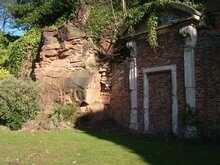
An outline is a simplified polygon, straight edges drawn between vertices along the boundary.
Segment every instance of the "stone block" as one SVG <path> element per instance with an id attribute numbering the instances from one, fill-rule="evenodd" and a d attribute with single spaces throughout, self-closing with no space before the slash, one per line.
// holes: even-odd
<path id="1" fill-rule="evenodd" d="M 44 50 L 53 50 L 56 49 L 54 50 L 60 49 L 60 44 L 58 43 L 51 43 L 53 44 L 48 44 L 43 46 L 41 49 Z"/>
<path id="2" fill-rule="evenodd" d="M 55 50 L 45 50 L 41 52 L 40 51 L 40 56 L 47 57 L 53 57 L 58 55 L 58 52 Z"/>

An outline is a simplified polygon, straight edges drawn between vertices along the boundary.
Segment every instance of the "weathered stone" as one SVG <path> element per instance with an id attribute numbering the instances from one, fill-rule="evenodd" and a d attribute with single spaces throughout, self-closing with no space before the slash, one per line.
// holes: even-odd
<path id="1" fill-rule="evenodd" d="M 60 58 L 64 58 L 72 55 L 75 53 L 71 50 L 66 50 L 68 51 L 65 51 L 60 54 L 59 55 Z"/>
<path id="2" fill-rule="evenodd" d="M 59 43 L 57 38 L 53 37 L 45 37 L 44 40 L 44 44 L 46 45 Z"/>
<path id="3" fill-rule="evenodd" d="M 40 55 L 42 56 L 49 57 L 53 57 L 58 55 L 58 52 L 55 50 L 45 50 L 41 52 Z"/>
<path id="4" fill-rule="evenodd" d="M 83 6 L 80 6 L 78 10 L 78 15 L 77 13 L 78 17 L 77 22 L 76 22 L 79 27 L 85 26 L 86 23 L 90 15 L 91 9 L 90 7 L 86 5 L 81 5 Z"/>
<path id="5" fill-rule="evenodd" d="M 85 61 L 86 67 L 87 69 L 92 71 L 93 70 L 98 67 L 97 66 L 97 65 L 94 55 L 90 54 L 92 52 L 88 53 L 90 52 L 87 52 L 87 56 L 86 63 Z"/>
<path id="6" fill-rule="evenodd" d="M 51 31 L 54 37 L 55 33 L 57 36 L 57 29 L 56 28 L 48 27 L 44 29 L 44 33 L 48 33 L 48 31 L 51 35 Z"/>
<path id="7" fill-rule="evenodd" d="M 43 50 L 47 50 L 60 49 L 60 44 L 58 43 L 51 43 L 53 44 L 48 44 L 43 46 L 41 49 Z"/>
<path id="8" fill-rule="evenodd" d="M 47 77 L 54 78 L 63 78 L 61 77 L 65 76 L 66 73 L 65 70 L 58 70 L 58 71 L 51 69 L 50 71 L 49 68 L 46 73 L 45 71 L 44 75 Z"/>
<path id="9" fill-rule="evenodd" d="M 112 49 L 115 42 L 114 37 L 113 39 L 114 34 L 113 36 L 113 31 L 110 29 L 105 29 L 104 31 L 103 29 L 103 33 L 102 31 L 100 42 L 99 42 L 101 50 L 107 54 L 108 54 L 113 51 Z"/>
<path id="10" fill-rule="evenodd" d="M 65 25 L 60 29 L 59 28 L 60 33 L 60 36 L 58 36 L 62 39 L 60 40 L 68 40 L 76 38 L 80 38 L 85 36 L 87 35 L 78 28 L 72 25 Z"/>
<path id="11" fill-rule="evenodd" d="M 64 41 L 62 47 L 63 50 L 68 50 L 74 48 L 74 45 L 78 44 L 76 43 L 78 42 L 73 43 L 66 41 Z"/>
<path id="12" fill-rule="evenodd" d="M 45 113 L 52 113 L 53 109 L 55 103 L 70 104 L 76 102 L 82 103 L 82 106 L 90 106 L 91 102 L 102 100 L 100 81 L 101 75 L 98 70 L 98 64 L 95 59 L 96 59 L 96 54 L 97 52 L 90 39 L 80 32 L 73 31 L 75 27 L 65 25 L 64 27 L 60 29 L 58 34 L 55 33 L 58 31 L 47 31 L 43 33 L 43 45 L 40 54 L 38 67 L 35 68 L 34 73 L 36 79 L 42 85 L 44 90 L 43 94 L 42 99 L 44 103 Z M 107 95 L 103 101 L 108 102 L 106 97 L 110 98 Z M 58 40 L 61 42 L 59 44 Z"/>
<path id="13" fill-rule="evenodd" d="M 91 51 L 89 50 L 94 49 L 94 45 L 89 41 L 88 41 L 84 43 L 82 48 L 84 52 Z"/>
<path id="14" fill-rule="evenodd" d="M 83 60 L 82 56 L 78 55 L 74 56 L 71 56 L 73 57 L 69 58 L 70 63 L 74 63 L 81 62 Z"/>
<path id="15" fill-rule="evenodd" d="M 56 56 L 52 57 L 50 56 L 49 58 L 50 62 L 57 60 L 59 58 Z"/>

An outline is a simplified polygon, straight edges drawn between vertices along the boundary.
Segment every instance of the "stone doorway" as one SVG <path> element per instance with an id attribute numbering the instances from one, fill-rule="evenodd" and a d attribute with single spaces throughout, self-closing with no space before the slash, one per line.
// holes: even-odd
<path id="1" fill-rule="evenodd" d="M 168 66 L 163 66 L 143 69 L 144 81 L 144 106 L 143 104 L 144 112 L 144 129 L 146 133 L 157 134 L 167 135 L 171 133 L 178 134 L 178 115 L 177 92 L 177 84 L 176 69 L 176 65 L 166 65 Z"/>

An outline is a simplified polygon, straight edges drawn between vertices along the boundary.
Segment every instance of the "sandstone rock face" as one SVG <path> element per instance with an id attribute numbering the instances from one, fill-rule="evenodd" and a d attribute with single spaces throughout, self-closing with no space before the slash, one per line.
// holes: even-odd
<path id="1" fill-rule="evenodd" d="M 85 26 L 90 15 L 91 9 L 90 7 L 86 5 L 83 5 L 79 7 L 78 10 L 77 17 L 78 15 L 76 24 L 81 27 Z"/>
<path id="2" fill-rule="evenodd" d="M 109 54 L 113 53 L 113 49 L 115 42 L 114 35 L 114 31 L 111 29 L 105 28 L 107 29 L 105 29 L 102 31 L 99 43 L 100 45 L 100 50 L 105 54 Z"/>
<path id="3" fill-rule="evenodd" d="M 44 103 L 45 112 L 50 113 L 52 112 L 55 103 L 68 103 L 79 102 L 82 106 L 88 105 L 91 109 L 94 102 L 98 102 L 104 111 L 105 104 L 109 104 L 109 92 L 103 86 L 107 80 L 105 72 L 107 73 L 108 68 L 103 69 L 100 64 L 96 62 L 97 54 L 97 50 L 91 41 L 91 39 L 79 29 L 71 25 L 65 25 L 59 29 L 47 29 L 43 32 L 42 39 L 42 45 L 41 50 L 39 54 L 39 62 L 35 66 L 34 74 L 37 81 L 40 82 L 44 89 L 43 97 L 42 99 Z M 103 81 L 104 78 L 106 81 Z"/>

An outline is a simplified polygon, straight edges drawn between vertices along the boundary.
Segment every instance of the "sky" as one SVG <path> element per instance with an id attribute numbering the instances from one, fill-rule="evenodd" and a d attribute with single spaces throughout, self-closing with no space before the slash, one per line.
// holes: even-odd
<path id="1" fill-rule="evenodd" d="M 13 36 L 21 36 L 23 35 L 25 31 L 20 28 L 15 27 L 15 21 L 11 15 L 10 17 L 10 13 L 9 15 L 6 9 L 5 11 L 5 8 L 0 7 L 0 30 L 4 32 L 5 34 L 9 34 Z M 6 24 L 4 28 L 5 29 L 2 29 L 3 21 L 6 16 L 7 19 Z"/>
<path id="2" fill-rule="evenodd" d="M 26 32 L 20 28 L 12 27 L 14 26 L 10 23 L 7 23 L 5 27 L 4 32 L 5 34 L 9 34 L 13 36 L 21 36 Z M 2 22 L 0 19 L 0 27 L 2 27 Z"/>
<path id="3" fill-rule="evenodd" d="M 15 28 L 6 27 L 5 29 L 5 33 L 8 34 L 12 35 L 13 36 L 24 36 L 22 35 L 26 32 L 25 31 L 21 29 Z"/>

